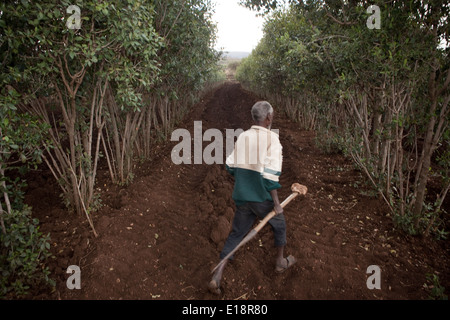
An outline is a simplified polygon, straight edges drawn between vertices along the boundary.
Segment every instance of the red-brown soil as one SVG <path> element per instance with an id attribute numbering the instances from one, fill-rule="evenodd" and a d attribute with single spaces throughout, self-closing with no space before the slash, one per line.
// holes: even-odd
<path id="1" fill-rule="evenodd" d="M 450 289 L 448 242 L 409 236 L 395 229 L 387 207 L 382 199 L 368 195 L 369 189 L 363 185 L 364 177 L 342 155 L 322 153 L 316 146 L 314 133 L 300 130 L 297 124 L 290 121 L 274 105 L 276 112 L 273 128 L 279 128 L 284 155 L 283 172 L 281 179 L 280 199 L 288 197 L 291 183 L 298 182 L 307 186 L 310 192 L 304 197 L 298 197 L 285 208 L 288 230 L 288 245 L 285 252 L 297 258 L 298 263 L 281 275 L 274 272 L 275 253 L 271 228 L 267 226 L 249 243 L 236 253 L 236 259 L 226 267 L 222 284 L 222 296 L 218 297 L 208 293 L 207 285 L 230 227 L 235 207 L 231 198 L 233 179 L 221 165 L 174 165 L 171 159 L 171 150 L 178 142 L 169 142 L 155 149 L 154 159 L 137 167 L 134 181 L 128 187 L 118 187 L 109 182 L 106 169 L 101 170 L 98 184 L 103 206 L 92 218 L 99 236 L 95 238 L 84 218 L 67 212 L 58 196 L 59 192 L 49 172 L 39 172 L 31 182 L 27 193 L 27 202 L 32 205 L 34 215 L 40 219 L 41 231 L 51 234 L 51 250 L 54 257 L 49 260 L 49 267 L 56 282 L 55 291 L 44 289 L 34 295 L 33 299 L 163 299 L 168 300 L 191 299 L 207 300 L 214 299 L 428 299 L 429 292 L 424 286 L 427 274 L 434 273 L 438 275 L 443 286 Z M 194 120 L 202 120 L 203 131 L 209 128 L 226 129 L 248 129 L 251 125 L 250 107 L 260 98 L 230 81 L 206 95 L 178 127 L 193 131 Z M 67 275 L 66 270 L 69 265 L 78 265 L 81 270 L 81 290 L 69 290 L 66 286 Z M 371 265 L 378 265 L 381 270 L 381 289 L 368 290 L 366 269 Z"/>

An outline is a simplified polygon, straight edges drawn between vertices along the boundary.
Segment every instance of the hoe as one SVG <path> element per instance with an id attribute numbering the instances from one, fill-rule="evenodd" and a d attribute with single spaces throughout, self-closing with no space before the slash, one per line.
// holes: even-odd
<path id="1" fill-rule="evenodd" d="M 212 271 L 212 273 L 220 266 L 231 256 L 241 247 L 252 239 L 264 226 L 270 219 L 276 215 L 275 211 L 273 209 L 255 228 L 251 230 L 239 244 L 226 256 L 222 259 Z M 292 194 L 284 200 L 281 204 L 283 208 L 296 197 L 301 194 L 304 195 L 307 193 L 307 187 L 298 183 L 294 183 L 291 187 Z"/>

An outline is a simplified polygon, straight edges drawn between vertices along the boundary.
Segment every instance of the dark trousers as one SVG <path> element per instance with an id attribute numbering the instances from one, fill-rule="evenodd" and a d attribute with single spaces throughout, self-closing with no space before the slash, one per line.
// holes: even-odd
<path id="1" fill-rule="evenodd" d="M 237 246 L 250 230 L 255 222 L 256 218 L 263 219 L 273 209 L 274 205 L 272 201 L 266 201 L 262 202 L 249 202 L 241 206 L 238 206 L 232 224 L 232 230 L 227 239 L 220 255 L 221 260 L 222 259 Z M 274 236 L 274 243 L 275 247 L 281 247 L 286 245 L 286 224 L 284 215 L 281 214 L 274 217 L 268 221 L 272 228 Z M 233 259 L 233 255 L 230 259 Z"/>

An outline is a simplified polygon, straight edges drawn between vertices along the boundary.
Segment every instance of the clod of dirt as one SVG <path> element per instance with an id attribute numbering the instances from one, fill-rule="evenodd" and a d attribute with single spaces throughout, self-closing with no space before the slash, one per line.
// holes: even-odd
<path id="1" fill-rule="evenodd" d="M 107 216 L 101 216 L 98 221 L 97 224 L 98 229 L 105 229 L 110 225 L 111 221 L 111 219 Z"/>
<path id="2" fill-rule="evenodd" d="M 234 213 L 234 209 L 230 207 L 227 207 L 225 211 L 224 216 L 228 221 L 232 221 L 233 219 Z"/>
<path id="3" fill-rule="evenodd" d="M 214 208 L 212 204 L 208 202 L 200 202 L 198 205 L 198 207 L 201 213 L 207 215 L 211 214 L 214 210 Z"/>
<path id="4" fill-rule="evenodd" d="M 210 234 L 211 239 L 214 243 L 218 244 L 225 240 L 229 234 L 231 225 L 227 218 L 221 215 L 218 219 L 217 225 L 215 226 L 211 232 L 211 236 Z"/>

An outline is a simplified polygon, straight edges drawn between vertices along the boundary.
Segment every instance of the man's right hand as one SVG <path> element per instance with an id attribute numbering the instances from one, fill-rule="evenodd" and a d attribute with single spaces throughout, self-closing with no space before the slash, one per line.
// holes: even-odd
<path id="1" fill-rule="evenodd" d="M 271 196 L 274 203 L 274 208 L 276 215 L 283 213 L 283 209 L 280 204 L 278 197 L 278 193 L 276 189 L 270 191 Z"/>
<path id="2" fill-rule="evenodd" d="M 283 209 L 280 204 L 276 204 L 275 203 L 274 208 L 276 215 L 282 214 L 283 213 Z"/>

